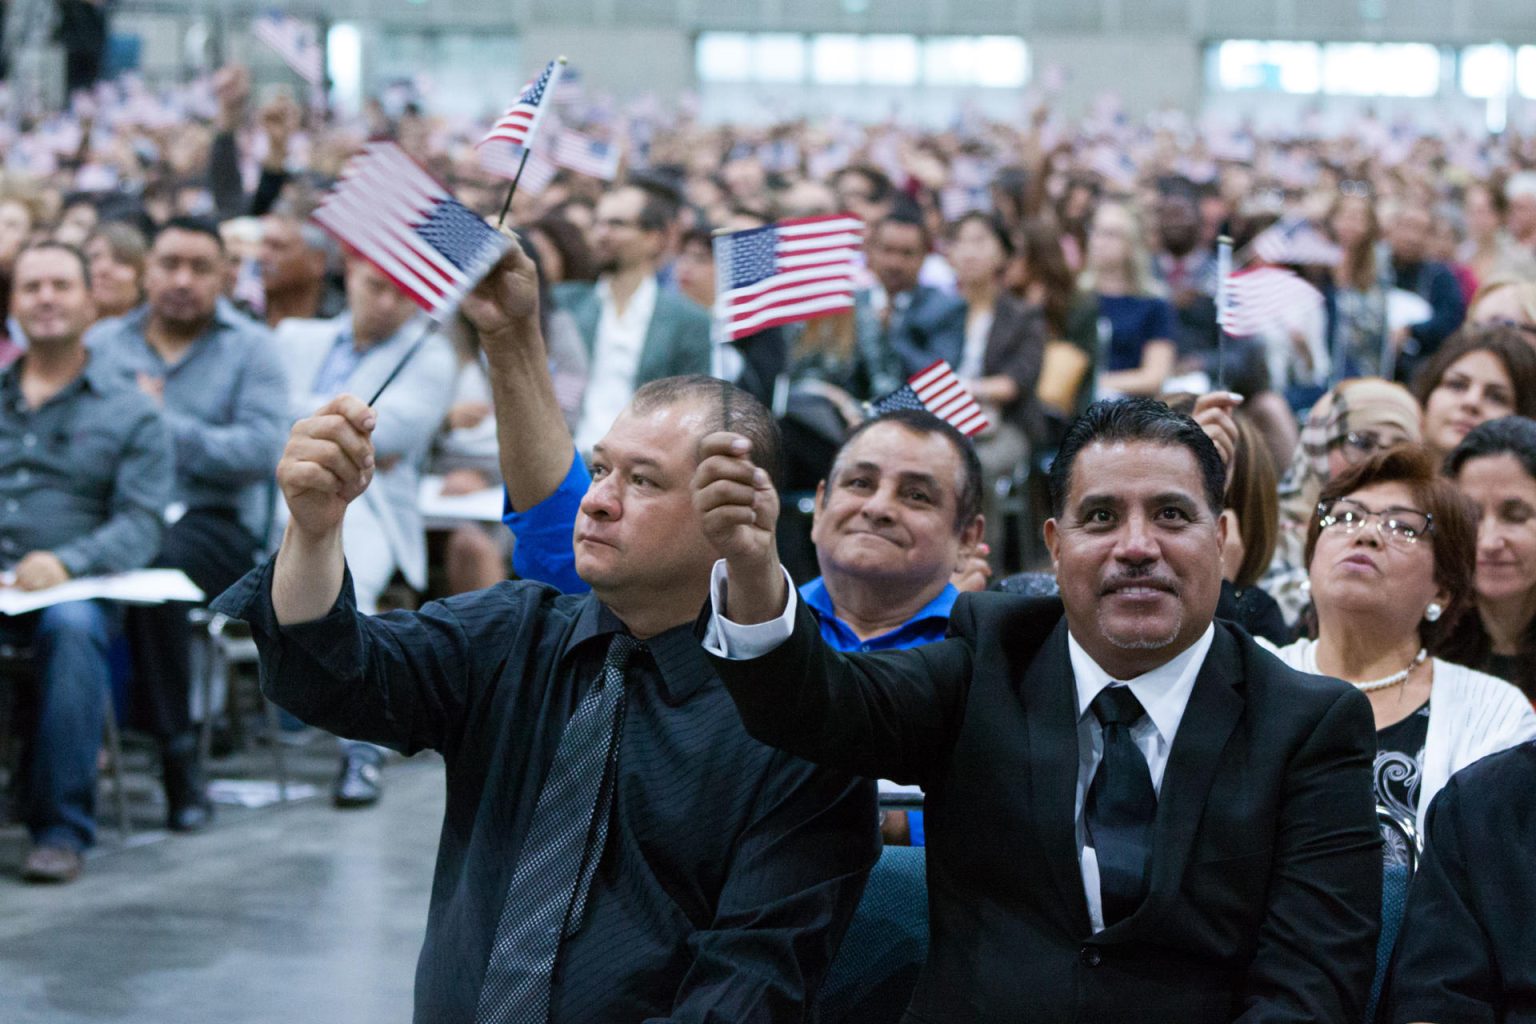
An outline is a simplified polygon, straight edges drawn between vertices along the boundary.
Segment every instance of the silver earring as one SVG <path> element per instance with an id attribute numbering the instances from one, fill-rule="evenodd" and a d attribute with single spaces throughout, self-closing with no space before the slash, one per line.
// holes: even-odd
<path id="1" fill-rule="evenodd" d="M 1440 619 L 1444 610 L 1440 604 L 1432 601 L 1425 609 L 1424 617 L 1428 622 L 1433 623 Z"/>

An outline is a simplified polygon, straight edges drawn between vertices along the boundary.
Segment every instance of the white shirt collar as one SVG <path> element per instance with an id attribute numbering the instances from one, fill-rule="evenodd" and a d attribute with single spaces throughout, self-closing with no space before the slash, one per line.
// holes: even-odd
<path id="1" fill-rule="evenodd" d="M 1180 724 L 1196 679 L 1214 640 L 1214 624 L 1210 624 L 1194 644 L 1166 663 L 1129 681 L 1115 680 L 1097 664 L 1068 630 L 1069 657 L 1076 683 L 1079 717 L 1088 713 L 1091 703 L 1101 690 L 1115 682 L 1125 682 L 1140 702 L 1164 743 L 1171 744 Z"/>
<path id="2" fill-rule="evenodd" d="M 636 289 L 621 315 L 614 306 L 610 276 L 604 275 L 597 281 L 596 290 L 602 309 L 624 327 L 643 332 L 651 320 L 658 296 L 659 288 L 655 275 L 647 274 Z"/>

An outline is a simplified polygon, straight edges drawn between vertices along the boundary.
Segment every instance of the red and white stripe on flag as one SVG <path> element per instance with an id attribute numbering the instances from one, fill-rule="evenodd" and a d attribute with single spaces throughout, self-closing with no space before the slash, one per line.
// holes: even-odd
<path id="1" fill-rule="evenodd" d="M 947 361 L 941 359 L 910 377 L 907 383 L 926 408 L 936 416 L 948 423 L 967 436 L 972 436 L 988 428 L 989 422 L 977 400 L 964 386 Z"/>
<path id="2" fill-rule="evenodd" d="M 713 242 L 719 288 L 715 313 L 721 340 L 734 341 L 773 326 L 787 324 L 853 308 L 857 257 L 863 245 L 864 223 L 848 213 L 789 220 L 768 226 L 720 235 Z"/>
<path id="3" fill-rule="evenodd" d="M 1234 273 L 1228 277 L 1224 294 L 1225 306 L 1220 312 L 1220 326 L 1230 334 L 1238 336 L 1258 335 L 1284 328 L 1298 320 L 1298 314 L 1319 307 L 1325 299 L 1317 289 L 1291 271 L 1275 267 L 1261 266 Z"/>
<path id="4" fill-rule="evenodd" d="M 552 104 L 553 89 L 557 86 L 563 64 L 560 58 L 549 62 L 539 75 L 524 87 L 515 101 L 497 121 L 479 145 L 497 141 L 517 146 L 530 146 L 545 113 Z"/>
<path id="5" fill-rule="evenodd" d="M 518 190 L 526 194 L 536 196 L 542 194 L 550 185 L 558 173 L 558 168 L 548 159 L 536 151 L 529 151 L 501 142 L 492 142 L 481 146 L 476 152 L 478 162 L 482 168 L 505 179 L 518 181 Z M 526 151 L 527 155 L 526 164 L 522 158 Z"/>
<path id="6" fill-rule="evenodd" d="M 436 319 L 443 319 L 501 256 L 508 244 L 507 238 L 457 201 L 437 181 L 392 142 L 372 142 L 343 169 L 340 182 L 313 213 L 313 219 L 341 242 L 383 272 L 398 288 Z"/>

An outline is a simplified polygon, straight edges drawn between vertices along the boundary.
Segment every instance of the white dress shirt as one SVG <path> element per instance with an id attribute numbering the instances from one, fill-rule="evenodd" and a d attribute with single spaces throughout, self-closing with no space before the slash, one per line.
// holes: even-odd
<path id="1" fill-rule="evenodd" d="M 621 314 L 613 302 L 610 280 L 604 276 L 594 287 L 601 311 L 593 346 L 588 380 L 575 437 L 577 450 L 586 454 L 605 435 L 616 417 L 633 396 L 645 338 L 655 309 L 658 287 L 654 275 L 646 275 Z"/>
<path id="2" fill-rule="evenodd" d="M 1132 728 L 1131 735 L 1147 761 L 1154 789 L 1159 795 L 1171 748 L 1197 678 L 1215 637 L 1212 623 L 1190 647 L 1161 666 L 1128 681 L 1116 681 L 1095 662 L 1068 631 L 1068 652 L 1076 687 L 1079 764 L 1074 811 L 1082 879 L 1092 927 L 1095 934 L 1104 928 L 1099 874 L 1094 850 L 1087 846 L 1084 813 L 1087 792 L 1103 753 L 1102 729 L 1090 708 L 1093 699 L 1108 685 L 1128 685 L 1148 714 Z M 748 660 L 768 653 L 791 637 L 798 601 L 793 583 L 785 570 L 788 595 L 785 611 L 778 618 L 751 626 L 732 622 L 715 610 L 725 605 L 727 579 L 724 559 L 716 562 L 711 577 L 712 610 L 703 645 L 712 654 L 734 660 Z"/>

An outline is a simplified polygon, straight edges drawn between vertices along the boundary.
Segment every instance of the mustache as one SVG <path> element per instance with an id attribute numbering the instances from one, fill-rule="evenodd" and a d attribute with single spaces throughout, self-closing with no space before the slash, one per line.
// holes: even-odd
<path id="1" fill-rule="evenodd" d="M 1102 581 L 1099 592 L 1101 596 L 1130 588 L 1150 588 L 1164 591 L 1178 596 L 1179 588 L 1177 580 L 1162 574 L 1150 568 L 1133 568 L 1120 571 Z"/>

